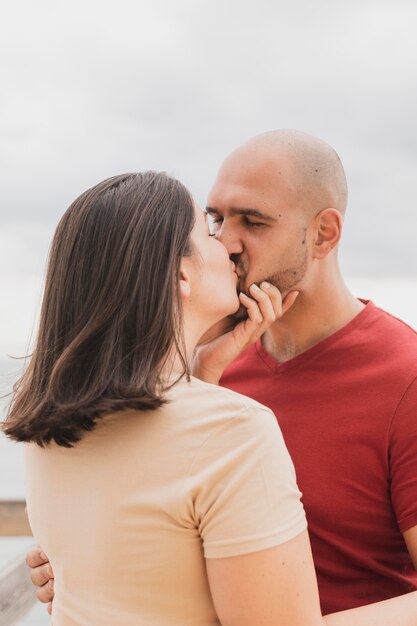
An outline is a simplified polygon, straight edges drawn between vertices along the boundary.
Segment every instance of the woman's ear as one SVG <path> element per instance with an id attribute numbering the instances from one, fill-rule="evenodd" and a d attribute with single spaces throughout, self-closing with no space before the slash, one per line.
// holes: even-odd
<path id="1" fill-rule="evenodd" d="M 189 298 L 191 294 L 191 290 L 190 277 L 188 273 L 183 266 L 181 266 L 180 273 L 180 290 L 181 296 L 184 300 L 185 299 Z"/>
<path id="2" fill-rule="evenodd" d="M 340 240 L 343 223 L 343 218 L 340 212 L 336 209 L 331 208 L 327 208 L 319 212 L 315 219 L 316 235 L 314 243 L 313 257 L 317 259 L 324 259 L 329 253 L 329 252 L 337 246 Z"/>

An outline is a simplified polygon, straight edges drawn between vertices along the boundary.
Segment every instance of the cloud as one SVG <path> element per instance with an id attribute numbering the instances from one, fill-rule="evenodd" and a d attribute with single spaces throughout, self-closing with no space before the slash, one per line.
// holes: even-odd
<path id="1" fill-rule="evenodd" d="M 7 239 L 10 219 L 42 224 L 51 230 L 67 206 L 82 190 L 115 173 L 149 168 L 165 169 L 187 183 L 202 204 L 220 162 L 229 151 L 252 134 L 279 127 L 299 128 L 318 135 L 336 147 L 345 164 L 350 184 L 350 203 L 342 262 L 348 273 L 415 275 L 414 235 L 417 231 L 417 214 L 413 205 L 416 196 L 417 92 L 415 77 L 417 6 L 412 0 L 395 2 L 370 0 L 335 3 L 329 0 L 284 2 L 256 1 L 185 0 L 121 1 L 117 3 L 74 0 L 71 4 L 52 0 L 4 0 L 0 22 L 0 55 L 9 60 L 3 70 L 0 125 L 2 186 L 0 201 L 2 231 Z M 29 253 L 28 267 L 33 265 L 33 254 Z M 37 247 L 26 240 L 25 246 Z"/>

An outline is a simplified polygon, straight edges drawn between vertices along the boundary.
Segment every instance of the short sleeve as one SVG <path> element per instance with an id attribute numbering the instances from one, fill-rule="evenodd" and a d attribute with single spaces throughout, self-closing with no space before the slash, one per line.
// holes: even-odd
<path id="1" fill-rule="evenodd" d="M 293 538 L 306 528 L 305 514 L 300 500 L 301 494 L 297 488 L 294 468 L 275 417 L 269 410 L 255 406 L 242 407 L 239 414 L 228 420 L 214 433 L 210 436 L 200 450 L 192 468 L 193 478 L 199 486 L 194 499 L 195 513 L 206 558 L 230 557 L 270 548 Z"/>
<path id="2" fill-rule="evenodd" d="M 410 385 L 403 396 L 398 406 L 392 423 L 390 435 L 390 446 L 391 496 L 400 531 L 404 532 L 417 524 L 417 377 Z"/>

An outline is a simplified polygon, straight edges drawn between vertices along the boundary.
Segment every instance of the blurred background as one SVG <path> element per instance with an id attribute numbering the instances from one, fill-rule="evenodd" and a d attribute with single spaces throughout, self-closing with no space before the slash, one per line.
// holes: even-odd
<path id="1" fill-rule="evenodd" d="M 0 394 L 8 393 L 23 362 L 11 359 L 28 353 L 34 335 L 48 248 L 55 225 L 70 202 L 83 190 L 112 174 L 143 169 L 163 169 L 183 180 L 202 205 L 221 161 L 228 152 L 252 135 L 274 128 L 295 128 L 314 134 L 335 146 L 345 166 L 350 192 L 341 257 L 342 268 L 355 295 L 367 298 L 417 327 L 417 213 L 416 209 L 417 183 L 417 4 L 412 0 L 332 0 L 252 1 L 242 0 L 120 0 L 116 3 L 103 0 L 2 0 L 0 7 L 0 181 Z M 0 437 L 0 499 L 24 497 L 20 448 Z"/>

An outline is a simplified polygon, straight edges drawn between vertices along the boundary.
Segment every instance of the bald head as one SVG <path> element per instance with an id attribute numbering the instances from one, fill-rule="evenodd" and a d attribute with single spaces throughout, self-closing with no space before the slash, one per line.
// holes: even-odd
<path id="1" fill-rule="evenodd" d="M 276 286 L 284 296 L 292 289 L 315 289 L 337 267 L 337 250 L 342 230 L 343 217 L 347 202 L 347 188 L 345 174 L 338 155 L 328 144 L 305 133 L 291 130 L 277 130 L 254 137 L 231 153 L 221 166 L 213 186 L 209 193 L 206 210 L 212 216 L 214 233 L 225 246 L 236 267 L 239 280 L 239 289 L 247 293 L 250 284 L 266 280 Z"/>
<path id="2" fill-rule="evenodd" d="M 220 168 L 219 176 L 226 176 L 230 179 L 231 172 L 236 170 L 245 171 L 249 177 L 252 170 L 254 176 L 262 171 L 266 176 L 272 185 L 276 184 L 282 188 L 283 184 L 291 195 L 297 207 L 309 213 L 332 207 L 344 214 L 347 204 L 347 185 L 344 170 L 339 157 L 335 150 L 325 142 L 306 133 L 294 130 L 277 130 L 264 133 L 254 137 L 231 153 Z"/>

